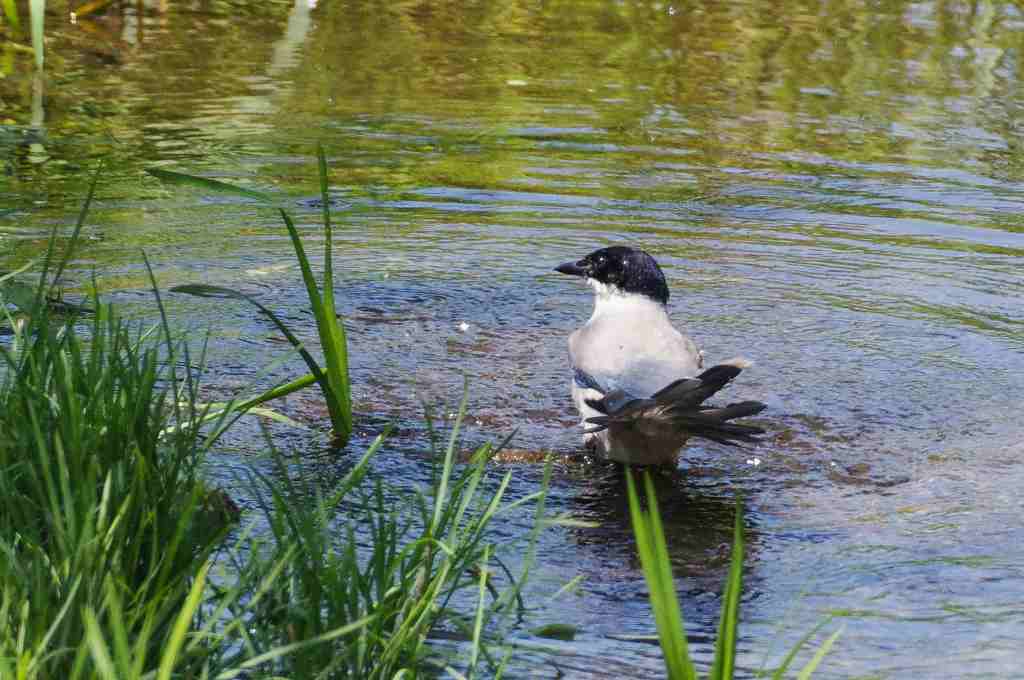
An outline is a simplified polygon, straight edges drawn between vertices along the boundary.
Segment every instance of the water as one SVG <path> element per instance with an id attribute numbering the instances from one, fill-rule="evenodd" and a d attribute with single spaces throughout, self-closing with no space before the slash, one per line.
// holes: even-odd
<path id="1" fill-rule="evenodd" d="M 671 314 L 715 360 L 744 354 L 757 362 L 731 389 L 732 396 L 766 401 L 771 437 L 753 452 L 694 443 L 674 472 L 659 480 L 672 557 L 695 650 L 707 659 L 725 569 L 735 493 L 746 497 L 750 545 L 741 652 L 745 670 L 778 660 L 791 643 L 829 613 L 846 627 L 820 677 L 1007 677 L 1018 673 L 1024 618 L 1020 395 L 1024 393 L 1024 219 L 1020 62 L 1024 17 L 1011 3 L 533 3 L 306 4 L 245 7 L 215 1 L 165 8 L 146 2 L 72 25 L 61 15 L 48 18 L 47 79 L 33 81 L 30 54 L 3 51 L 0 216 L 5 270 L 36 255 L 51 224 L 70 225 L 96 160 L 107 160 L 71 286 L 95 273 L 101 290 L 141 318 L 153 318 L 139 249 L 150 254 L 162 285 L 201 281 L 241 288 L 267 301 L 313 338 L 312 321 L 283 226 L 272 212 L 247 201 L 162 186 L 141 172 L 150 165 L 201 173 L 273 192 L 287 204 L 312 243 L 319 237 L 313 146 L 320 140 L 328 151 L 338 233 L 339 300 L 348 319 L 359 425 L 355 453 L 390 419 L 401 429 L 374 469 L 401 485 L 426 479 L 421 401 L 442 415 L 454 411 L 466 375 L 472 392 L 467 447 L 517 430 L 513 448 L 556 455 L 551 506 L 602 526 L 545 533 L 530 594 L 541 606 L 529 623 L 566 622 L 581 626 L 576 642 L 545 641 L 520 667 L 550 677 L 627 677 L 661 672 L 658 647 L 622 638 L 654 632 L 615 470 L 580 461 L 564 339 L 589 314 L 589 292 L 551 268 L 609 243 L 637 243 L 657 256 L 671 282 Z M 168 296 L 175 323 L 212 331 L 209 388 L 217 396 L 304 370 L 295 362 L 260 372 L 283 348 L 273 329 L 243 304 Z M 261 439 L 251 426 L 228 439 L 210 474 L 231 486 L 245 465 L 260 465 Z M 323 427 L 326 410 L 312 391 L 280 407 L 295 418 Z M 513 495 L 534 491 L 542 471 L 525 453 L 513 466 Z M 328 476 L 334 465 L 304 433 L 279 431 Z M 577 573 L 585 577 L 578 592 L 545 605 L 545 597 Z M 501 525 L 509 541 L 526 534 L 528 516 Z"/>

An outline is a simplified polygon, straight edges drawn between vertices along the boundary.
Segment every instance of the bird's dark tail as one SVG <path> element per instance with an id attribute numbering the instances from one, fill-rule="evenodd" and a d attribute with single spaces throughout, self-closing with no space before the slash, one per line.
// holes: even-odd
<path id="1" fill-rule="evenodd" d="M 755 442 L 765 431 L 759 426 L 729 422 L 735 419 L 756 415 L 766 408 L 765 404 L 755 401 L 744 401 L 717 407 L 703 403 L 730 382 L 750 363 L 740 359 L 713 366 L 696 377 L 679 379 L 669 384 L 648 398 L 635 398 L 620 390 L 614 390 L 605 394 L 599 399 L 587 400 L 586 403 L 603 415 L 590 418 L 585 422 L 593 426 L 586 432 L 597 432 L 611 427 L 634 428 L 647 432 L 652 436 L 669 436 L 673 434 L 700 436 L 720 443 Z"/>

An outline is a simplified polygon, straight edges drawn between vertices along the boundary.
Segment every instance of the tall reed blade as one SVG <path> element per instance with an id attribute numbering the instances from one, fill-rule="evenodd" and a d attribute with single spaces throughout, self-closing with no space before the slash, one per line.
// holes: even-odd
<path id="1" fill-rule="evenodd" d="M 715 648 L 715 654 L 710 680 L 731 680 L 734 674 L 737 637 L 739 618 L 739 606 L 742 589 L 742 569 L 745 545 L 742 518 L 743 514 L 742 501 L 737 499 L 734 523 L 732 555 L 730 569 L 724 591 L 722 608 Z"/>
<path id="2" fill-rule="evenodd" d="M 333 282 L 333 233 L 330 215 L 329 190 L 326 159 L 323 147 L 319 143 L 317 147 L 318 163 L 318 172 L 321 195 L 324 227 L 324 276 L 323 289 L 324 323 L 318 322 L 328 375 L 332 389 L 339 403 L 343 423 L 335 423 L 335 434 L 346 442 L 352 429 L 351 406 L 347 345 L 347 339 L 343 321 L 338 316 L 335 305 Z"/>
<path id="3" fill-rule="evenodd" d="M 352 426 L 351 404 L 348 369 L 346 337 L 341 321 L 333 309 L 333 293 L 331 299 L 332 308 L 328 308 L 316 285 L 312 270 L 296 227 L 286 212 L 281 209 L 280 213 L 286 225 L 295 250 L 316 322 L 326 365 L 326 385 L 325 394 L 334 436 L 339 445 L 344 446 L 350 437 Z M 328 289 L 334 285 L 326 280 L 323 288 Z"/>
<path id="4" fill-rule="evenodd" d="M 649 596 L 668 673 L 670 680 L 696 680 L 696 673 L 690 657 L 663 531 L 654 488 L 649 472 L 644 471 L 646 498 L 648 506 L 646 512 L 641 509 L 632 471 L 627 469 L 626 473 L 629 507 L 639 556 L 649 591 Z"/>
<path id="5" fill-rule="evenodd" d="M 317 146 L 319 186 L 323 205 L 325 238 L 324 249 L 324 280 L 319 288 L 296 225 L 284 209 L 278 209 L 293 246 L 316 323 L 325 363 L 323 370 L 287 327 L 268 309 L 250 297 L 236 291 L 202 284 L 177 287 L 171 290 L 198 295 L 234 297 L 246 300 L 255 305 L 273 321 L 299 351 L 322 390 L 326 401 L 336 443 L 343 446 L 348 442 L 353 427 L 347 345 L 347 339 L 343 323 L 337 315 L 333 287 L 333 258 L 332 249 L 333 233 L 329 211 L 329 197 L 326 159 L 322 146 Z M 147 168 L 147 173 L 167 183 L 192 186 L 208 190 L 252 198 L 272 205 L 272 198 L 266 194 L 208 178 L 156 168 Z M 261 402 L 271 397 L 272 391 L 251 401 Z M 295 389 L 309 383 L 303 380 L 290 383 Z"/>
<path id="6" fill-rule="evenodd" d="M 44 68 L 44 28 L 45 10 L 46 4 L 45 0 L 30 0 L 29 6 L 30 12 L 31 36 L 36 69 L 40 71 Z"/>

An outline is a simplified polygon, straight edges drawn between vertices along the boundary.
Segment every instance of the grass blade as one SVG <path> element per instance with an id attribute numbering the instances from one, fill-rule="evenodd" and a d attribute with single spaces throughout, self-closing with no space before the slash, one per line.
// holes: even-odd
<path id="1" fill-rule="evenodd" d="M 453 425 L 442 468 L 442 474 L 437 486 L 434 509 L 428 535 L 435 536 L 441 521 L 443 506 L 448 494 L 448 487 L 452 470 L 454 466 L 454 458 L 459 432 L 467 410 L 468 402 L 468 381 L 464 379 L 463 395 L 457 416 Z"/>
<path id="2" fill-rule="evenodd" d="M 656 568 L 661 586 L 660 591 L 664 620 L 670 633 L 670 640 L 675 651 L 676 664 L 680 669 L 681 677 L 695 678 L 696 674 L 689 657 L 688 647 L 669 557 L 653 482 L 649 472 L 645 470 L 644 476 L 645 490 L 648 501 L 648 520 Z"/>
<path id="3" fill-rule="evenodd" d="M 780 665 L 771 676 L 773 680 L 783 680 L 790 666 L 799 652 L 807 643 L 807 642 L 832 620 L 826 618 L 813 628 L 796 643 L 791 649 Z"/>
<path id="4" fill-rule="evenodd" d="M 653 483 L 648 472 L 644 472 L 648 508 L 646 512 L 641 509 L 632 470 L 626 469 L 629 508 L 639 555 L 649 590 L 649 596 L 668 673 L 670 680 L 695 680 L 696 674 L 689 652 L 662 527 Z"/>
<path id="5" fill-rule="evenodd" d="M 95 194 L 95 190 L 98 182 L 99 177 L 104 165 L 102 160 L 97 166 L 90 183 L 86 198 L 79 212 L 74 229 L 68 243 L 68 245 L 52 280 L 51 287 L 59 285 L 60 279 L 67 264 L 71 257 Z"/>
<path id="6" fill-rule="evenodd" d="M 211 563 L 207 563 L 201 569 L 195 578 L 190 592 L 175 621 L 172 629 L 171 636 L 162 655 L 156 680 L 170 680 L 173 671 L 196 611 L 200 604 L 204 591 L 206 579 Z"/>
<path id="7" fill-rule="evenodd" d="M 154 167 L 144 169 L 146 173 L 162 181 L 170 184 L 191 186 L 216 192 L 236 195 L 254 199 L 267 203 L 274 203 L 273 198 L 268 194 L 254 190 L 241 187 L 225 182 L 200 176 L 177 172 Z"/>
<path id="8" fill-rule="evenodd" d="M 327 309 L 316 284 L 309 261 L 294 223 L 284 210 L 280 210 L 297 256 L 307 293 L 316 321 L 326 364 L 326 383 L 330 388 L 324 390 L 335 436 L 343 446 L 351 434 L 352 426 L 351 402 L 347 366 L 347 353 L 344 331 L 335 313 Z"/>
<path id="9" fill-rule="evenodd" d="M 351 401 L 348 366 L 347 339 L 343 321 L 339 319 L 335 303 L 333 277 L 333 231 L 330 216 L 329 190 L 326 159 L 323 146 L 318 144 L 317 148 L 319 180 L 325 233 L 324 242 L 323 320 L 318 319 L 318 329 L 320 333 L 328 376 L 335 394 L 340 402 L 341 432 L 335 427 L 337 437 L 346 442 L 352 429 L 351 414 Z"/>
<path id="10" fill-rule="evenodd" d="M 31 39 L 35 60 L 35 65 L 37 70 L 41 71 L 44 66 L 44 38 L 45 0 L 29 0 L 30 11 Z"/>
<path id="11" fill-rule="evenodd" d="M 742 502 L 737 499 L 734 527 L 734 533 L 731 564 L 724 592 L 721 614 L 715 648 L 715 653 L 710 680 L 732 680 L 735 668 L 735 657 L 736 651 L 740 596 L 742 591 L 742 569 L 744 558 L 744 538 L 742 516 Z"/>
<path id="12" fill-rule="evenodd" d="M 365 626 L 374 620 L 375 615 L 370 615 L 312 638 L 307 639 L 277 647 L 257 656 L 251 658 L 240 664 L 237 668 L 225 671 L 216 676 L 216 680 L 230 680 L 241 675 L 247 670 L 295 652 L 299 650 L 352 634 Z"/>
<path id="13" fill-rule="evenodd" d="M 268 308 L 254 298 L 238 291 L 224 287 L 202 284 L 188 284 L 170 288 L 171 292 L 183 293 L 199 297 L 222 298 L 232 298 L 246 301 L 253 305 L 270 320 L 282 333 L 303 358 L 315 378 L 320 384 L 328 399 L 330 399 L 331 387 L 315 358 L 306 350 L 300 339 Z M 288 384 L 293 386 L 301 382 L 303 387 L 308 383 L 306 378 L 301 378 Z M 285 386 L 276 389 L 275 396 L 282 396 L 281 391 Z M 260 395 L 258 404 L 265 401 Z"/>
<path id="14" fill-rule="evenodd" d="M 809 662 L 800 672 L 797 677 L 797 680 L 808 680 L 821 662 L 828 653 L 842 632 L 842 627 L 827 638 Z"/>
<path id="15" fill-rule="evenodd" d="M 490 557 L 490 546 L 485 546 L 479 566 L 480 575 L 478 593 L 478 604 L 474 623 L 468 673 L 470 678 L 475 677 L 477 665 L 479 661 L 486 603 L 488 571 L 488 564 Z"/>
<path id="16" fill-rule="evenodd" d="M 83 613 L 83 625 L 85 636 L 98 676 L 104 680 L 116 680 L 118 676 L 115 667 L 109 648 L 104 638 L 94 612 L 91 608 L 86 608 Z"/>
<path id="17" fill-rule="evenodd" d="M 20 19 L 17 6 L 15 0 L 2 0 L 2 4 L 4 15 L 11 25 L 15 32 L 20 31 Z"/>
<path id="18" fill-rule="evenodd" d="M 177 385 L 178 381 L 175 364 L 173 336 L 166 310 L 163 304 L 156 278 L 147 256 L 143 250 L 142 257 L 149 277 L 154 298 L 161 320 L 161 324 L 168 353 L 168 364 L 170 371 L 171 385 Z M 183 423 L 181 406 L 178 399 L 173 399 L 175 421 L 179 426 Z M 185 366 L 190 365 L 186 357 Z"/>
<path id="19" fill-rule="evenodd" d="M 329 190 L 326 159 L 324 150 L 322 145 L 318 143 L 317 148 L 319 182 L 320 186 L 325 237 L 324 286 L 324 294 L 325 306 L 329 311 L 334 312 L 332 246 L 333 235 L 330 217 Z"/>
<path id="20" fill-rule="evenodd" d="M 39 259 L 34 259 L 17 269 L 0 275 L 0 284 L 30 269 L 38 263 Z"/>

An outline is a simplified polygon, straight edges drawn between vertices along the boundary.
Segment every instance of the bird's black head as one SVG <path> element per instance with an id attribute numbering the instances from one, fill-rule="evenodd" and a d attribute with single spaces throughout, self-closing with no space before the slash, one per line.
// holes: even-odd
<path id="1" fill-rule="evenodd" d="M 669 291 L 663 272 L 653 257 L 641 250 L 623 246 L 614 246 L 597 250 L 575 263 L 566 263 L 554 268 L 560 273 L 584 277 L 615 287 L 624 292 L 640 294 L 666 305 L 669 298 Z"/>

